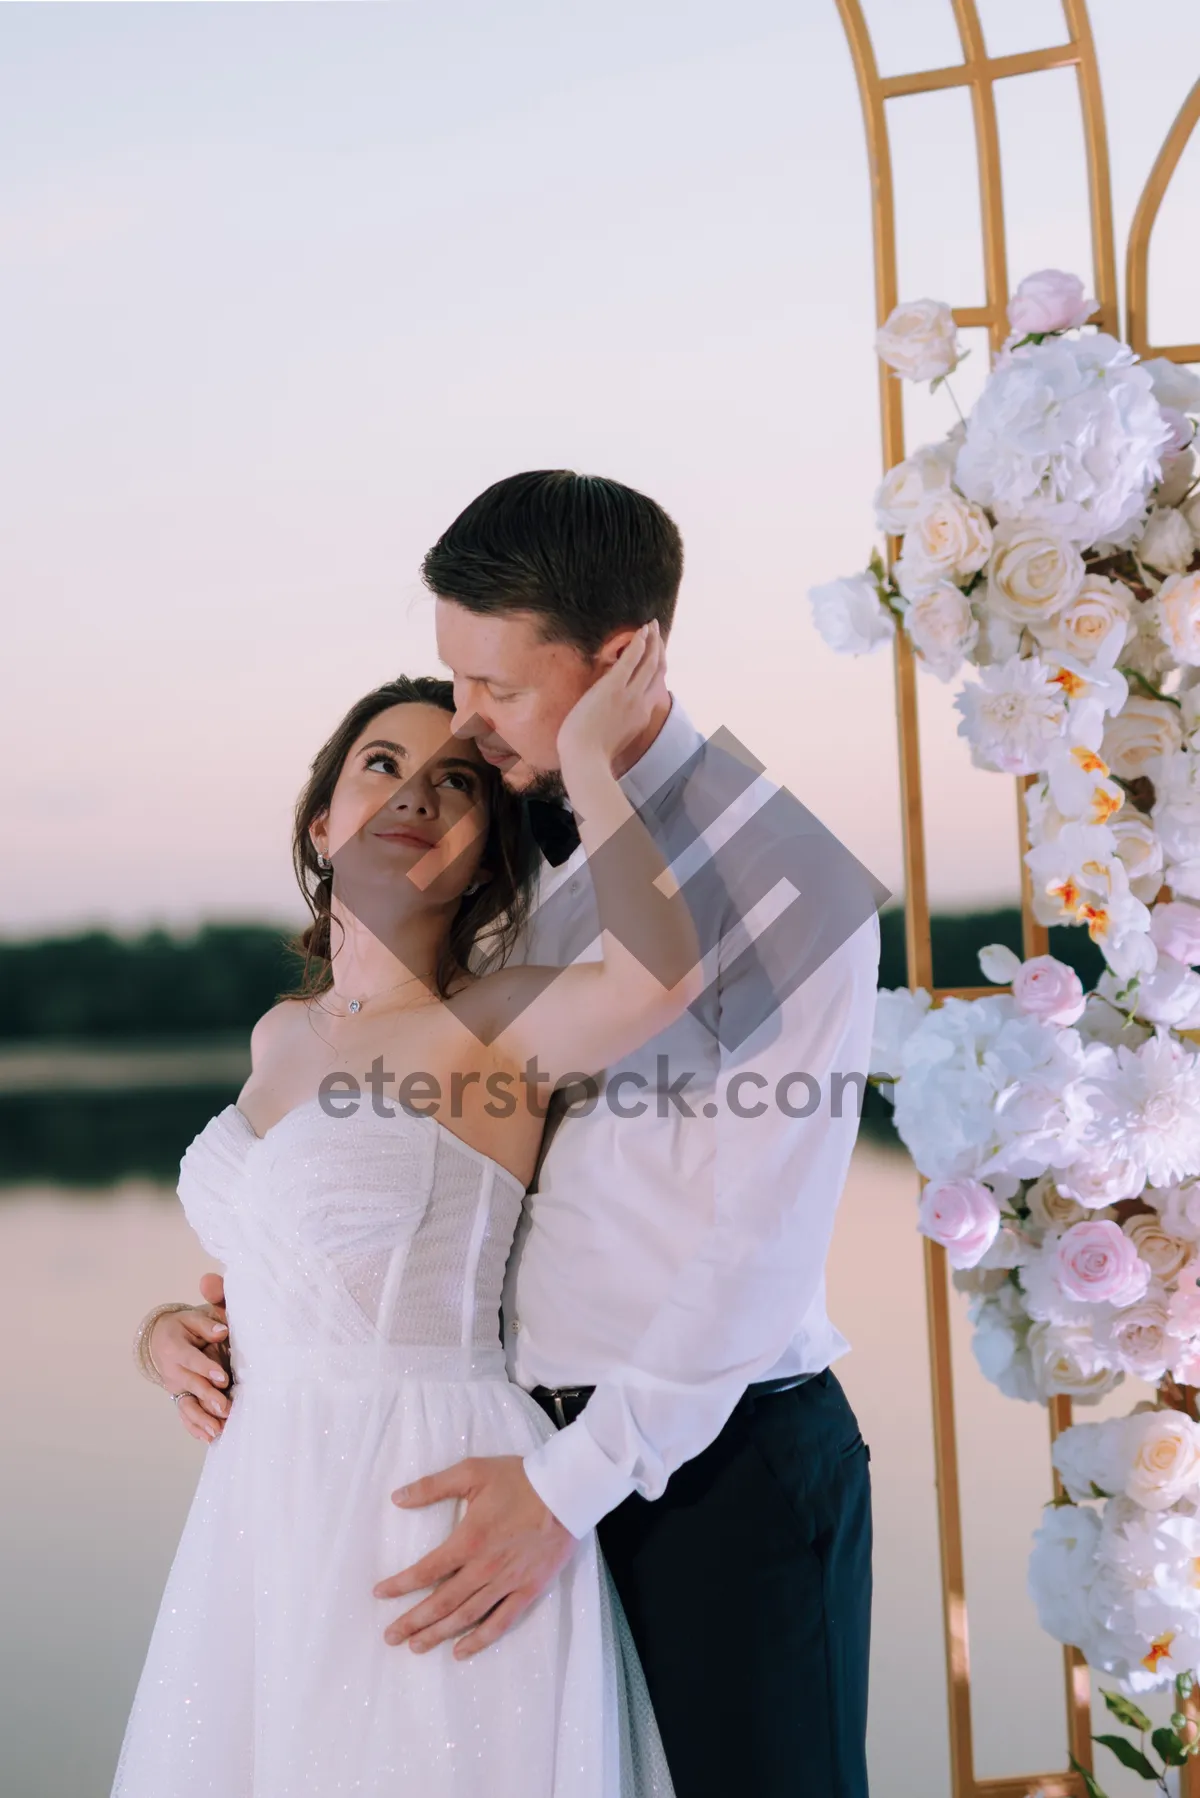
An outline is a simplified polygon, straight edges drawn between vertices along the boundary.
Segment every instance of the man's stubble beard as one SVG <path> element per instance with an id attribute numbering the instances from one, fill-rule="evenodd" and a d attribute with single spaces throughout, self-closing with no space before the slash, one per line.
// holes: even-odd
<path id="1" fill-rule="evenodd" d="M 509 791 L 524 798 L 563 803 L 567 796 L 564 782 L 560 770 L 540 770 L 533 772 L 532 777 L 518 786 L 504 777 L 504 783 Z"/>

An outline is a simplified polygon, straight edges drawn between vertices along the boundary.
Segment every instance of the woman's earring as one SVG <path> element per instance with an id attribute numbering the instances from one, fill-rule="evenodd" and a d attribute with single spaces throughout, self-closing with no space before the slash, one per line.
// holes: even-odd
<path id="1" fill-rule="evenodd" d="M 317 855 L 317 863 L 319 870 L 323 873 L 330 871 L 333 865 L 330 859 L 318 850 Z"/>
<path id="2" fill-rule="evenodd" d="M 464 890 L 464 896 L 471 896 L 480 890 L 484 883 L 479 880 L 475 880 L 468 885 Z"/>

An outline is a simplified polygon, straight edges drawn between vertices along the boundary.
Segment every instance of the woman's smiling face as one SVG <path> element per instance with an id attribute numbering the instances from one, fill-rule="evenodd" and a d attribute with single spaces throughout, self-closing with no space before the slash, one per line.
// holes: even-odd
<path id="1" fill-rule="evenodd" d="M 410 703 L 393 706 L 374 717 L 351 746 L 338 777 L 327 813 L 315 820 L 310 833 L 315 847 L 334 862 L 336 884 L 393 882 L 404 875 L 435 904 L 453 901 L 476 877 L 487 836 L 488 812 L 484 767 L 474 741 L 452 735 L 450 715 L 435 705 Z"/>

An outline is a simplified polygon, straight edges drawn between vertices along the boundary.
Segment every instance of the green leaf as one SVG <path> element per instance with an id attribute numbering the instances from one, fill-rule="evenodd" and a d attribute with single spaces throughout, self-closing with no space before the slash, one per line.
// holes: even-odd
<path id="1" fill-rule="evenodd" d="M 1149 1732 L 1152 1726 L 1151 1721 L 1141 1709 L 1128 1698 L 1117 1692 L 1101 1689 L 1101 1695 L 1109 1712 L 1124 1724 L 1143 1733 Z"/>
<path id="2" fill-rule="evenodd" d="M 1123 1737 L 1108 1735 L 1097 1735 L 1092 1738 L 1095 1742 L 1108 1748 L 1121 1763 L 1144 1779 L 1157 1780 L 1159 1776 L 1157 1771 L 1143 1753 Z"/>
<path id="3" fill-rule="evenodd" d="M 1091 1773 L 1081 1765 L 1072 1754 L 1069 1758 L 1071 1770 L 1080 1775 L 1083 1781 L 1088 1798 L 1109 1798 Z"/>
<path id="4" fill-rule="evenodd" d="M 1151 1739 L 1155 1750 L 1167 1766 L 1181 1766 L 1188 1760 L 1188 1754 L 1182 1743 L 1172 1730 L 1164 1727 L 1154 1730 Z"/>

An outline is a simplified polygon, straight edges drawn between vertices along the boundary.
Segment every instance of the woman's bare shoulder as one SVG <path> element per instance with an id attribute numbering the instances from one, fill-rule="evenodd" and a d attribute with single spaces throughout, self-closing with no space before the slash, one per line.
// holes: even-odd
<path id="1" fill-rule="evenodd" d="M 299 1029 L 307 1023 L 310 1003 L 306 997 L 297 995 L 280 1000 L 258 1019 L 252 1030 L 250 1044 L 252 1061 L 256 1066 L 264 1056 L 279 1049 L 282 1045 L 294 1039 Z"/>

